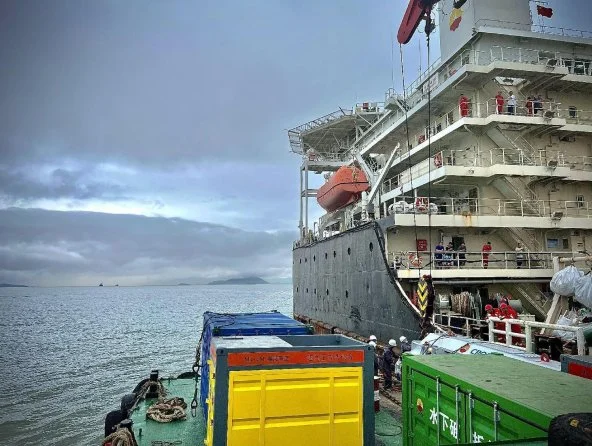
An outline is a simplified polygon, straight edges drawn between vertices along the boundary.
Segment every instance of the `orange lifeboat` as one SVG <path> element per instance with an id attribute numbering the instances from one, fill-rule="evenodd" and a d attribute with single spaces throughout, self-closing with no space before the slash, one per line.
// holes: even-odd
<path id="1" fill-rule="evenodd" d="M 353 166 L 342 166 L 334 173 L 324 185 L 320 187 L 317 193 L 317 201 L 327 212 L 333 212 L 359 200 L 362 192 L 369 190 L 370 186 L 366 176 L 360 168 Z"/>

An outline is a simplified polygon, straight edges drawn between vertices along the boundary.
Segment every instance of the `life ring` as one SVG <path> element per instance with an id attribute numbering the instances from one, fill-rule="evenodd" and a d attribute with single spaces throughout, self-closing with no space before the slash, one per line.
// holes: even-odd
<path id="1" fill-rule="evenodd" d="M 416 254 L 415 252 L 412 252 L 408 254 L 408 258 L 409 264 L 411 267 L 421 267 L 423 263 L 423 260 L 421 256 Z"/>
<path id="2" fill-rule="evenodd" d="M 434 164 L 437 168 L 441 167 L 443 163 L 442 160 L 442 156 L 441 152 L 439 152 L 435 154 L 434 159 Z"/>

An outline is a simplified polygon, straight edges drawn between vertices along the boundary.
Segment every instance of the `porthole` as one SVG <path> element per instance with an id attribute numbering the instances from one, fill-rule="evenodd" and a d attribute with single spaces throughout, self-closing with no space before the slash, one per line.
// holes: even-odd
<path id="1" fill-rule="evenodd" d="M 305 258 L 305 263 L 307 263 L 307 258 Z"/>
<path id="2" fill-rule="evenodd" d="M 349 296 L 349 294 L 347 290 L 345 292 L 345 297 L 348 298 Z"/>
<path id="3" fill-rule="evenodd" d="M 316 262 L 316 255 L 314 255 L 313 258 L 313 262 Z"/>
<path id="4" fill-rule="evenodd" d="M 348 251 L 347 249 L 348 255 L 351 255 L 351 248 L 348 247 Z"/>
<path id="5" fill-rule="evenodd" d="M 306 293 L 308 293 L 308 288 L 306 288 Z"/>
<path id="6" fill-rule="evenodd" d="M 369 249 L 372 253 L 373 249 L 373 244 L 371 241 L 369 245 Z"/>
<path id="7" fill-rule="evenodd" d="M 328 255 L 326 252 L 325 254 L 325 259 L 329 258 L 328 257 Z"/>
<path id="8" fill-rule="evenodd" d="M 327 297 L 329 295 L 329 291 L 327 288 L 326 293 Z"/>
<path id="9" fill-rule="evenodd" d="M 299 288 L 297 286 L 296 291 L 299 292 Z"/>
<path id="10" fill-rule="evenodd" d="M 333 256 L 335 259 L 336 255 L 336 251 L 333 251 Z"/>

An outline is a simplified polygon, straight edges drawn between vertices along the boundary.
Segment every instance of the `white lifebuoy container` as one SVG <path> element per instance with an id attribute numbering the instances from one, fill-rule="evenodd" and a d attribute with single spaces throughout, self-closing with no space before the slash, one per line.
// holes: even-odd
<path id="1" fill-rule="evenodd" d="M 418 268 L 422 266 L 423 261 L 421 255 L 418 255 L 414 252 L 410 252 L 408 255 L 408 259 L 410 267 L 416 267 Z"/>
<path id="2" fill-rule="evenodd" d="M 441 167 L 443 163 L 442 160 L 442 153 L 440 152 L 438 153 L 436 153 L 434 157 L 434 164 L 437 168 Z"/>

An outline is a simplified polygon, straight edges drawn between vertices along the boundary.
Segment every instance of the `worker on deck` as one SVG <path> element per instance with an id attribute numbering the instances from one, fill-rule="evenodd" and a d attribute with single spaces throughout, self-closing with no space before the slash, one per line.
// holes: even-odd
<path id="1" fill-rule="evenodd" d="M 387 347 L 384 352 L 383 356 L 382 365 L 382 369 L 384 377 L 384 390 L 391 390 L 393 382 L 393 371 L 396 359 L 395 360 L 396 356 L 393 350 L 396 346 L 396 342 L 394 339 L 390 339 Z"/>
<path id="2" fill-rule="evenodd" d="M 375 377 L 379 375 L 379 359 L 376 352 L 376 345 L 377 347 L 376 341 L 372 340 L 370 342 L 369 340 L 369 345 L 373 347 L 373 351 L 374 375 Z"/>
<path id="3" fill-rule="evenodd" d="M 401 336 L 400 339 L 400 346 L 401 354 L 411 351 L 411 344 L 410 344 L 405 336 Z"/>

